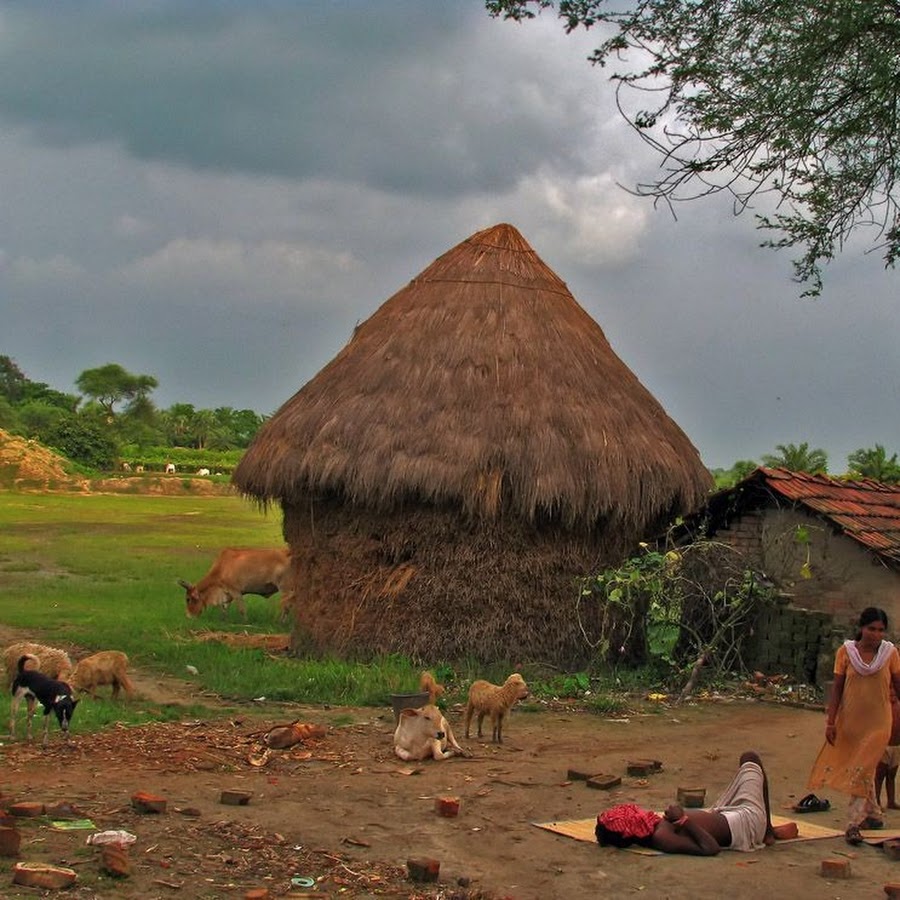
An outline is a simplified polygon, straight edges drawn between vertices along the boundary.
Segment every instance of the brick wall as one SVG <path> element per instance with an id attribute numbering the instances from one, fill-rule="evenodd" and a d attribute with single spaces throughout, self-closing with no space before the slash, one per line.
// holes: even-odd
<path id="1" fill-rule="evenodd" d="M 796 509 L 775 507 L 748 512 L 714 536 L 743 552 L 748 565 L 766 574 L 785 601 L 777 610 L 766 612 L 757 624 L 744 656 L 745 664 L 768 674 L 787 673 L 801 679 L 821 684 L 830 679 L 834 652 L 840 641 L 852 635 L 861 610 L 871 605 L 885 609 L 889 619 L 889 635 L 900 640 L 900 575 L 877 556 L 834 528 L 825 520 Z M 798 527 L 805 534 L 805 540 L 798 539 Z"/>
<path id="2" fill-rule="evenodd" d="M 744 645 L 744 661 L 748 668 L 768 674 L 787 674 L 800 681 L 815 684 L 823 684 L 831 678 L 834 653 L 841 640 L 846 636 L 845 629 L 835 623 L 834 618 L 826 612 L 796 608 L 783 601 L 779 606 L 763 609 L 754 625 L 751 637 Z"/>

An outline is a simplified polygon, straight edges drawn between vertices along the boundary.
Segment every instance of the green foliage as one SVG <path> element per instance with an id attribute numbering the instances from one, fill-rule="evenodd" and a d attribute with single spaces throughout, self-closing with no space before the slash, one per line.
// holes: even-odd
<path id="1" fill-rule="evenodd" d="M 131 374 L 115 362 L 82 372 L 76 382 L 88 399 L 50 389 L 47 385 L 29 380 L 10 357 L 0 355 L 0 428 L 42 441 L 67 455 L 69 446 L 79 454 L 70 459 L 92 470 L 113 468 L 119 460 L 161 472 L 167 462 L 174 462 L 181 472 L 193 472 L 203 467 L 229 474 L 266 419 L 252 410 L 227 407 L 197 410 L 190 404 L 175 404 L 168 410 L 158 411 L 149 396 L 158 384 L 153 376 Z M 86 446 L 93 435 L 99 440 L 95 447 Z"/>
<path id="2" fill-rule="evenodd" d="M 120 447 L 120 458 L 133 466 L 144 465 L 146 472 L 159 472 L 164 471 L 166 464 L 170 462 L 175 465 L 178 472 L 183 474 L 196 472 L 202 466 L 208 468 L 214 473 L 220 472 L 226 475 L 230 474 L 237 465 L 244 451 L 240 449 L 222 451 L 204 450 L 176 447 L 155 446 L 143 448 L 133 444 L 125 444 Z"/>
<path id="3" fill-rule="evenodd" d="M 685 664 L 710 665 L 714 674 L 740 670 L 742 666 L 740 653 L 746 627 L 762 604 L 772 602 L 772 593 L 744 563 L 738 553 L 729 546 L 706 539 L 663 552 L 642 543 L 640 553 L 617 567 L 585 580 L 582 589 L 582 599 L 601 604 L 603 638 L 597 648 L 601 657 L 613 662 L 635 660 L 639 663 L 651 662 L 672 674 L 685 671 Z M 639 643 L 637 649 L 628 644 Z"/>
<path id="4" fill-rule="evenodd" d="M 539 682 L 532 686 L 532 692 L 539 695 L 548 694 L 556 697 L 572 699 L 583 697 L 590 689 L 591 685 L 590 677 L 584 672 L 559 675 L 545 683 Z"/>
<path id="5" fill-rule="evenodd" d="M 900 466 L 897 453 L 888 458 L 884 447 L 877 443 L 874 448 L 861 448 L 848 455 L 848 461 L 849 473 L 851 477 L 870 479 L 886 483 L 900 483 Z"/>
<path id="6" fill-rule="evenodd" d="M 154 377 L 147 375 L 134 375 L 128 372 L 118 363 L 109 363 L 101 367 L 85 370 L 75 379 L 76 386 L 86 395 L 99 404 L 107 416 L 113 417 L 115 413 L 115 404 L 122 402 L 131 402 L 147 396 L 159 384 Z"/>
<path id="7" fill-rule="evenodd" d="M 9 401 L 4 397 L 0 395 L 0 428 L 13 433 L 17 432 L 19 425 L 19 417 L 17 411 Z"/>
<path id="8" fill-rule="evenodd" d="M 486 0 L 490 14 L 522 21 L 555 4 L 567 30 L 596 27 L 603 39 L 589 60 L 612 69 L 619 91 L 619 108 L 637 133 L 662 155 L 662 174 L 656 181 L 636 187 L 638 192 L 671 204 L 724 191 L 732 197 L 737 211 L 759 206 L 760 194 L 772 193 L 773 216 L 757 215 L 759 227 L 781 234 L 766 246 L 800 249 L 793 270 L 809 296 L 821 293 L 821 267 L 832 260 L 852 234 L 867 226 L 887 265 L 893 266 L 900 251 L 900 220 L 897 191 L 898 157 L 897 75 L 900 40 L 900 8 L 894 0 L 845 0 L 820 4 L 806 0 L 659 0 L 614 4 L 596 0 Z"/>
<path id="9" fill-rule="evenodd" d="M 78 463 L 94 469 L 109 469 L 114 465 L 118 452 L 117 445 L 111 436 L 101 427 L 82 416 L 66 416 L 50 427 L 44 434 L 42 440 L 49 446 Z"/>
<path id="10" fill-rule="evenodd" d="M 59 407 L 40 400 L 33 400 L 21 404 L 17 410 L 18 420 L 22 433 L 30 437 L 35 437 L 46 442 L 47 438 L 60 423 L 63 419 L 72 420 L 72 414 L 66 412 Z"/>
<path id="11" fill-rule="evenodd" d="M 264 513 L 236 496 L 194 498 L 145 496 L 38 494 L 22 505 L 19 495 L 0 493 L 0 620 L 51 642 L 73 642 L 86 649 L 122 649 L 135 665 L 194 681 L 197 689 L 244 701 L 257 697 L 294 702 L 388 706 L 391 693 L 416 690 L 421 669 L 399 655 L 361 664 L 332 659 L 273 658 L 271 654 L 252 648 L 237 649 L 216 641 L 199 640 L 208 630 L 255 635 L 285 632 L 278 618 L 278 598 L 248 597 L 246 621 L 233 606 L 224 616 L 216 610 L 196 620 L 184 616 L 184 591 L 176 581 L 198 579 L 208 568 L 216 552 L 224 546 L 277 546 L 283 543 L 280 516 Z M 445 684 L 453 670 L 438 664 L 433 670 Z M 155 718 L 152 704 L 143 704 L 140 716 Z M 8 698 L 0 699 L 0 720 L 5 720 Z M 195 677 L 187 673 L 188 664 L 200 671 Z"/>
<path id="12" fill-rule="evenodd" d="M 780 467 L 796 472 L 803 472 L 813 474 L 827 474 L 827 453 L 821 449 L 810 449 L 807 441 L 798 445 L 790 444 L 782 444 L 776 445 L 777 454 L 767 454 L 762 457 L 764 465 L 768 467 Z"/>
<path id="13" fill-rule="evenodd" d="M 615 663 L 620 661 L 632 664 L 641 664 L 647 661 L 649 654 L 646 626 L 663 602 L 666 585 L 665 571 L 673 557 L 657 551 L 642 542 L 640 554 L 629 559 L 619 567 L 602 572 L 583 581 L 581 589 L 582 598 L 593 598 L 601 607 L 601 638 L 598 648 L 600 658 Z"/>
<path id="14" fill-rule="evenodd" d="M 721 490 L 729 488 L 741 481 L 752 473 L 759 465 L 753 460 L 737 460 L 730 469 L 715 469 L 711 470 L 715 485 L 715 490 Z"/>
<path id="15" fill-rule="evenodd" d="M 592 712 L 596 714 L 611 716 L 621 715 L 630 711 L 628 701 L 621 696 L 617 696 L 609 694 L 597 694 L 587 698 L 585 702 L 587 708 Z"/>

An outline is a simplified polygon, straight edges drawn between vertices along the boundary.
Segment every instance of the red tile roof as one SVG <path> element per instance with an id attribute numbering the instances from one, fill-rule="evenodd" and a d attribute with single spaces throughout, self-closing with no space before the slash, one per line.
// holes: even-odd
<path id="1" fill-rule="evenodd" d="M 763 505 L 766 497 L 781 497 L 828 520 L 833 527 L 893 564 L 900 564 L 900 485 L 864 480 L 853 481 L 791 471 L 779 468 L 760 467 L 735 486 L 717 493 L 710 498 L 708 512 L 715 518 L 729 520 L 742 509 Z"/>

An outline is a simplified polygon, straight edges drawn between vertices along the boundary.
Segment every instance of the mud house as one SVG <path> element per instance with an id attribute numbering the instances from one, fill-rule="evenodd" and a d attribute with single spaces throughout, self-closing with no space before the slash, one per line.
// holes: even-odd
<path id="1" fill-rule="evenodd" d="M 747 663 L 769 672 L 786 671 L 809 680 L 827 681 L 836 639 L 850 636 L 861 609 L 875 605 L 887 610 L 893 636 L 900 639 L 900 486 L 867 480 L 854 481 L 761 466 L 732 488 L 712 494 L 704 510 L 688 519 L 687 526 L 696 534 L 725 541 L 742 551 L 751 566 L 764 573 L 778 588 L 783 607 L 762 615 Z"/>
<path id="2" fill-rule="evenodd" d="M 463 659 L 581 665 L 591 654 L 597 614 L 582 604 L 576 580 L 626 556 L 643 536 L 703 504 L 712 481 L 689 439 L 613 351 L 600 328 L 515 228 L 504 223 L 477 233 L 443 254 L 358 326 L 347 346 L 268 420 L 232 476 L 242 493 L 264 504 L 280 503 L 295 576 L 294 649 L 363 658 L 398 651 L 424 661 Z"/>

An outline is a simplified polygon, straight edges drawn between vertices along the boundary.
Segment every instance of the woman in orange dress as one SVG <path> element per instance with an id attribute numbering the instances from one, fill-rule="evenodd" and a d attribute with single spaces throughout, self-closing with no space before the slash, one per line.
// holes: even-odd
<path id="1" fill-rule="evenodd" d="M 890 738 L 892 725 L 891 684 L 900 696 L 900 655 L 892 643 L 884 639 L 888 624 L 887 614 L 881 609 L 870 607 L 861 612 L 856 640 L 848 640 L 838 649 L 835 659 L 833 688 L 827 711 L 825 742 L 814 764 L 809 781 L 810 790 L 814 790 L 826 785 L 851 796 L 845 840 L 853 845 L 861 842 L 860 828 L 882 828 L 882 813 L 875 796 L 874 778 L 877 765 Z"/>

